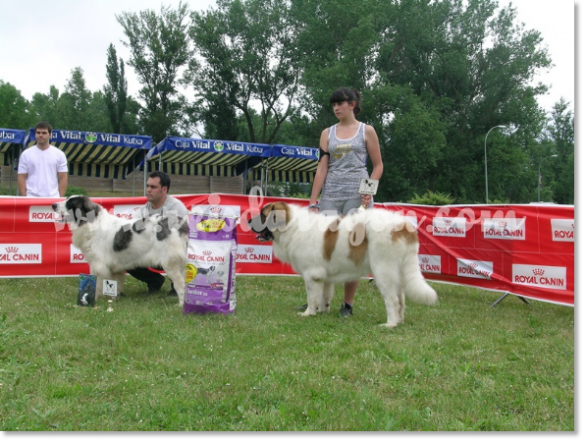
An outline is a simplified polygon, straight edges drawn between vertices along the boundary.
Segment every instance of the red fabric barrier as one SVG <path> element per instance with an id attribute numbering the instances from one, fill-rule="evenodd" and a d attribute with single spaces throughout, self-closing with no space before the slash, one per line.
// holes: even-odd
<path id="1" fill-rule="evenodd" d="M 570 306 L 574 306 L 574 206 L 548 205 L 509 205 L 425 206 L 385 203 L 375 207 L 402 212 L 418 230 L 420 243 L 419 262 L 425 277 L 430 280 L 511 293 L 528 298 Z M 55 223 L 51 204 L 59 199 L 40 198 L 0 197 L 0 277 L 76 276 L 90 271 L 82 253 L 71 244 L 71 233 L 68 227 Z M 306 200 L 221 194 L 205 195 L 176 195 L 190 210 L 198 212 L 212 205 L 219 214 L 239 214 L 242 221 L 238 227 L 238 248 L 235 273 L 242 275 L 294 275 L 292 268 L 273 257 L 271 244 L 258 242 L 246 223 L 266 203 L 281 200 L 306 206 Z M 92 198 L 116 216 L 131 217 L 132 212 L 145 203 L 146 197 Z"/>

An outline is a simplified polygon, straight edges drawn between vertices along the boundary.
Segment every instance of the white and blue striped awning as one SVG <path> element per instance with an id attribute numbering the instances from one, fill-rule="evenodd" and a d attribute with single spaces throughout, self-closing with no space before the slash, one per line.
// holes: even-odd
<path id="1" fill-rule="evenodd" d="M 145 160 L 140 163 L 139 168 L 144 168 L 144 162 L 148 162 L 148 171 L 160 170 L 170 174 L 183 175 L 195 175 L 233 177 L 240 175 L 249 168 L 259 163 L 270 156 L 271 146 L 263 144 L 217 140 L 184 138 L 180 137 L 167 137 L 150 150 L 147 154 Z"/>
<path id="2" fill-rule="evenodd" d="M 315 148 L 281 145 L 277 144 L 272 146 L 271 156 L 248 171 L 253 180 L 264 182 L 285 182 L 308 183 L 312 183 L 317 168 L 319 157 L 319 150 Z"/>
<path id="3" fill-rule="evenodd" d="M 145 156 L 152 146 L 152 140 L 151 136 L 116 134 L 82 131 L 77 131 L 53 129 L 50 143 L 60 149 L 66 154 L 69 167 L 69 175 L 90 177 L 124 179 Z M 36 140 L 33 127 L 28 132 L 24 143 L 27 148 L 35 144 Z"/>
<path id="4" fill-rule="evenodd" d="M 23 130 L 10 129 L 0 128 L 0 156 L 3 157 L 2 165 L 7 166 L 13 163 L 24 142 L 25 135 L 25 131 Z"/>

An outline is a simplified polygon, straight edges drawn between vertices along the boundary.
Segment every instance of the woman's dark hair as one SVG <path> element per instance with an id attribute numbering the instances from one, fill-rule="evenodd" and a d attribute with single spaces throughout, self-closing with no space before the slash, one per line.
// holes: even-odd
<path id="1" fill-rule="evenodd" d="M 170 189 L 170 187 L 171 181 L 169 175 L 162 171 L 154 171 L 150 173 L 149 173 L 148 177 L 151 178 L 159 178 L 161 187 L 167 187 L 167 193 Z"/>
<path id="2" fill-rule="evenodd" d="M 359 92 L 355 89 L 343 88 L 339 88 L 333 92 L 330 98 L 330 104 L 346 102 L 347 101 L 348 103 L 355 102 L 355 105 L 353 111 L 355 116 L 357 117 L 361 110 L 361 96 Z"/>

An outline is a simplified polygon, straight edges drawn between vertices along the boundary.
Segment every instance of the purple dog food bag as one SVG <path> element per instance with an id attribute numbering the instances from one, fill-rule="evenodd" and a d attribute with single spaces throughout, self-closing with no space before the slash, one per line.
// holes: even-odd
<path id="1" fill-rule="evenodd" d="M 223 314 L 234 313 L 236 304 L 235 281 L 235 267 L 237 248 L 237 236 L 236 231 L 237 217 L 216 217 L 209 214 L 189 213 L 189 236 L 187 252 L 186 277 L 186 288 L 184 308 L 184 314 L 222 313 Z"/>

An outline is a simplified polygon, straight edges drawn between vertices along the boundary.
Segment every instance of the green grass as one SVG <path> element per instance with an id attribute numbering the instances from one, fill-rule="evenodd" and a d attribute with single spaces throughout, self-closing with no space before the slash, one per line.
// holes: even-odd
<path id="1" fill-rule="evenodd" d="M 365 280 L 360 283 L 353 316 L 346 319 L 338 316 L 342 288 L 338 286 L 332 313 L 309 318 L 300 317 L 294 308 L 305 302 L 304 285 L 299 277 L 245 277 L 237 277 L 237 306 L 235 315 L 183 315 L 173 298 L 143 293 L 145 287 L 129 276 L 125 286 L 126 297 L 114 303 L 114 312 L 106 313 L 106 301 L 102 299 L 97 309 L 76 307 L 76 278 L 0 279 L 0 431 L 189 430 L 252 430 L 497 431 L 574 431 L 574 309 L 535 301 L 527 306 L 511 295 L 495 308 L 490 307 L 500 294 L 435 283 L 441 302 L 432 308 L 407 302 L 405 323 L 392 330 L 377 326 L 386 321 L 382 297 Z"/>

